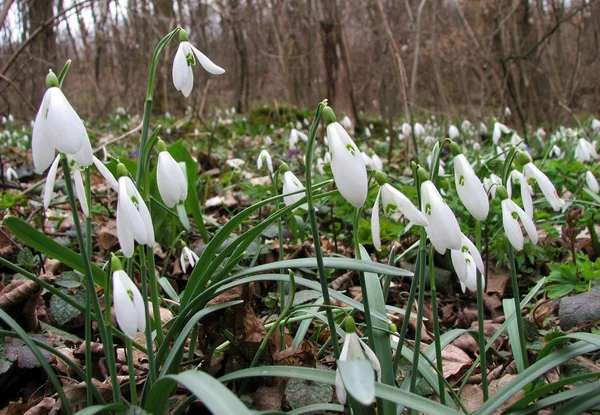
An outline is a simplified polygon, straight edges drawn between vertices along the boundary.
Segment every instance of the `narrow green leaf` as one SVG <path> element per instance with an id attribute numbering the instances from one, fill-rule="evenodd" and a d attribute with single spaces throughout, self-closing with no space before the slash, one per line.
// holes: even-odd
<path id="1" fill-rule="evenodd" d="M 85 408 L 75 413 L 75 415 L 94 415 L 105 412 L 111 412 L 113 411 L 118 413 L 122 413 L 127 412 L 128 408 L 125 404 L 121 403 L 111 403 L 113 404 L 101 405 L 96 405 Z"/>
<path id="2" fill-rule="evenodd" d="M 515 307 L 513 299 L 503 299 L 502 303 L 506 320 L 512 322 L 507 326 L 511 348 L 516 365 L 518 373 L 522 373 L 525 369 L 525 362 L 526 356 L 522 356 L 519 332 L 515 316 Z"/>
<path id="3" fill-rule="evenodd" d="M 340 412 L 344 412 L 344 406 L 337 404 L 316 404 L 312 405 L 309 405 L 296 409 L 287 412 L 288 415 L 300 415 L 312 413 L 317 413 Z"/>

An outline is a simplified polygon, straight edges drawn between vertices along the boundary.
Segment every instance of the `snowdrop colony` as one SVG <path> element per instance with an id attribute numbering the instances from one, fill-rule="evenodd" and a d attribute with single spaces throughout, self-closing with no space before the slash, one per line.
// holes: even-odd
<path id="1" fill-rule="evenodd" d="M 159 138 L 160 128 L 150 131 L 154 77 L 159 57 L 167 43 L 180 38 L 172 69 L 173 85 L 187 98 L 193 93 L 195 62 L 216 76 L 226 72 L 191 44 L 186 32 L 177 28 L 159 43 L 152 65 L 135 173 L 120 162 L 112 171 L 94 154 L 84 125 L 61 88 L 70 63 L 57 75 L 51 71 L 46 77 L 47 89 L 34 123 L 31 147 L 36 173 L 46 174 L 42 205 L 47 209 L 54 196 L 54 187 L 59 168 L 63 171 L 81 253 L 51 249 L 39 232 L 15 218 L 7 218 L 5 225 L 37 249 L 60 260 L 83 273 L 86 284 L 86 368 L 93 360 L 90 352 L 92 321 L 97 328 L 106 358 L 112 401 L 98 392 L 89 369 L 84 374 L 88 403 L 102 410 L 125 411 L 130 404 L 154 413 L 167 413 L 167 401 L 177 384 L 187 389 L 214 413 L 250 413 L 236 394 L 251 377 L 288 376 L 334 385 L 338 403 L 322 402 L 307 408 L 312 411 L 343 411 L 346 405 L 356 414 L 376 405 L 378 413 L 396 413 L 403 408 L 426 413 L 458 413 L 466 410 L 455 390 L 444 378 L 442 349 L 459 334 L 453 330 L 441 337 L 436 301 L 432 303 L 435 334 L 432 346 L 421 354 L 424 292 L 436 298 L 434 280 L 425 288 L 435 253 L 448 255 L 465 294 L 478 296 L 479 330 L 475 335 L 480 350 L 490 349 L 483 331 L 484 262 L 482 258 L 481 229 L 492 213 L 501 217 L 503 232 L 497 236 L 508 240 L 508 259 L 514 296 L 506 306 L 512 353 L 519 366 L 518 380 L 505 386 L 502 399 L 488 396 L 486 353 L 481 353 L 471 369 L 480 372 L 484 401 L 477 413 L 492 413 L 507 399 L 529 385 L 529 392 L 545 383 L 537 380 L 545 371 L 564 362 L 566 358 L 599 349 L 599 339 L 583 336 L 562 339 L 577 340 L 558 357 L 550 349 L 534 363 L 527 351 L 521 312 L 522 306 L 515 258 L 527 243 L 538 243 L 535 210 L 549 208 L 563 213 L 570 203 L 543 172 L 546 159 L 572 157 L 589 168 L 581 173 L 580 188 L 589 195 L 597 195 L 599 120 L 578 129 L 561 128 L 549 135 L 541 128 L 528 140 L 537 140 L 544 154 L 532 154 L 531 149 L 508 122 L 475 123 L 465 120 L 444 130 L 435 119 L 400 126 L 397 139 L 402 143 L 416 138 L 426 151 L 426 164 L 412 163 L 412 173 L 404 178 L 415 184 L 416 198 L 405 194 L 396 187 L 397 179 L 386 176 L 386 162 L 368 147 L 372 131 L 367 127 L 361 149 L 351 137 L 352 122 L 346 115 L 339 120 L 325 101 L 318 105 L 312 125 L 299 123 L 290 131 L 289 148 L 305 147 L 305 172 L 292 171 L 280 155 L 270 154 L 268 146 L 257 155 L 256 168 L 267 171 L 276 191 L 282 185 L 281 195 L 261 201 L 235 216 L 206 242 L 206 249 L 199 256 L 180 239 L 171 246 L 179 251 L 182 271 L 192 270 L 184 293 L 171 293 L 165 286 L 159 287 L 155 269 L 153 213 L 150 209 L 151 165 L 156 165 L 156 184 L 163 208 L 177 215 L 186 229 L 191 228 L 188 215 L 192 215 L 200 232 L 205 232 L 202 217 L 197 215 L 196 164 Z M 259 280 L 265 271 L 273 272 L 269 278 L 280 283 L 279 317 L 271 327 L 250 366 L 216 379 L 184 362 L 193 356 L 198 325 L 207 314 L 239 304 L 238 300 L 207 306 L 209 301 L 231 287 Z M 288 321 L 296 285 L 307 285 L 323 294 L 310 313 L 295 314 L 323 329 L 331 341 L 324 344 L 336 360 L 335 371 L 313 368 L 273 366 L 255 367 L 274 328 L 292 327 Z M 318 269 L 319 285 L 294 277 L 294 261 L 279 261 L 255 271 L 238 269 L 240 256 L 265 227 L 278 222 L 301 206 L 308 213 L 316 257 L 301 266 Z M 381 214 L 398 219 L 399 214 L 420 234 L 414 274 L 395 266 L 372 262 L 357 237 L 359 220 L 369 214 L 373 249 L 380 251 L 388 241 L 381 238 Z M 315 207 L 331 189 L 330 175 L 337 191 L 353 209 L 355 258 L 329 258 L 322 256 Z M 93 165 L 117 195 L 116 228 L 120 249 L 107 259 L 103 269 L 92 262 L 90 172 Z M 391 276 L 413 276 L 407 310 L 416 310 L 415 338 L 407 339 L 408 318 L 399 329 L 385 317 L 398 312 L 386 306 L 384 292 Z M 360 303 L 328 287 L 326 268 L 353 270 L 359 274 L 362 297 Z M 229 246 L 223 243 L 249 214 L 266 205 L 276 207 L 263 222 L 239 236 Z M 115 342 L 125 342 L 128 362 L 129 389 L 126 393 L 116 364 Z M 147 354 L 148 373 L 139 378 L 132 357 L 134 347 Z M 452 184 L 466 212 L 458 219 L 445 196 Z M 438 399 L 428 399 L 416 393 L 419 378 L 427 380 Z M 65 412 L 71 412 L 60 383 L 50 369 L 49 374 Z M 316 157 L 314 140 L 323 121 L 326 149 Z M 100 306 L 98 295 L 102 290 L 104 305 L 113 304 L 117 326 Z M 411 369 L 403 380 L 397 377 L 401 357 L 410 363 Z M 481 135 L 491 131 L 491 153 L 482 153 Z M 166 322 L 158 318 L 166 301 L 176 315 Z M 357 331 L 356 312 L 364 313 L 365 324 Z M 475 223 L 476 232 L 469 235 L 461 223 Z M 84 214 L 86 230 L 80 225 L 78 209 Z M 370 189 L 375 189 L 374 202 L 368 202 Z M 510 120 L 508 107 L 503 115 Z"/>

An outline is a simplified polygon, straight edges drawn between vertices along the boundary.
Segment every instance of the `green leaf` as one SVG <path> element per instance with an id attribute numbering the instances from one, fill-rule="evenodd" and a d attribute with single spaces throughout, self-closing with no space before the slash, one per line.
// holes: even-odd
<path id="1" fill-rule="evenodd" d="M 508 326 L 508 333 L 510 341 L 512 353 L 519 373 L 523 372 L 525 368 L 525 362 L 528 356 L 522 356 L 520 352 L 522 350 L 520 341 L 519 330 L 517 325 L 514 300 L 512 299 L 503 299 L 502 303 L 506 320 L 511 320 L 511 322 Z"/>
<path id="2" fill-rule="evenodd" d="M 50 298 L 50 311 L 56 322 L 58 327 L 63 327 L 72 320 L 81 314 L 80 310 L 74 307 L 61 298 L 55 295 Z M 68 290 L 63 290 L 63 293 L 67 295 L 71 295 L 75 301 L 82 305 L 85 305 L 85 291 L 83 290 L 78 291 L 75 295 L 70 294 Z"/>
<path id="3" fill-rule="evenodd" d="M 17 258 L 17 263 L 22 266 L 26 268 L 30 268 L 35 266 L 37 261 L 30 249 L 27 247 L 25 247 L 18 253 Z"/>
<path id="4" fill-rule="evenodd" d="M 250 410 L 232 392 L 216 379 L 205 373 L 200 371 L 186 371 L 176 375 L 169 375 L 162 377 L 154 384 L 146 402 L 145 409 L 153 413 L 161 414 L 165 413 L 168 398 L 171 392 L 177 383 L 181 384 L 196 396 L 213 414 L 234 414 L 238 415 L 251 414 Z"/>
<path id="5" fill-rule="evenodd" d="M 111 403 L 113 404 L 101 405 L 96 405 L 85 408 L 75 413 L 75 415 L 95 415 L 101 413 L 110 413 L 108 412 L 124 413 L 129 409 L 125 404 L 121 403 Z"/>
<path id="6" fill-rule="evenodd" d="M 365 359 L 360 360 L 344 361 L 339 360 L 336 362 L 342 381 L 347 393 L 355 399 L 361 404 L 367 406 L 372 404 L 375 398 L 375 376 L 373 368 L 370 362 Z"/>

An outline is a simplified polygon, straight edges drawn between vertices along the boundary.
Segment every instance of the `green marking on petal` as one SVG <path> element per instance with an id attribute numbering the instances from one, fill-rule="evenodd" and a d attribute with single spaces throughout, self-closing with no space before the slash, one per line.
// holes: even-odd
<path id="1" fill-rule="evenodd" d="M 431 206 L 428 202 L 425 207 L 425 211 L 427 215 L 431 216 L 432 212 L 431 211 Z"/>
<path id="2" fill-rule="evenodd" d="M 459 179 L 459 184 L 460 186 L 464 186 L 465 184 L 465 182 L 464 175 L 461 175 Z"/>
<path id="3" fill-rule="evenodd" d="M 398 209 L 399 208 L 395 205 L 391 203 L 383 207 L 386 215 L 389 216 L 395 213 Z"/>
<path id="4" fill-rule="evenodd" d="M 189 67 L 195 65 L 195 59 L 193 53 L 189 52 L 186 55 L 186 61 Z"/>
<path id="5" fill-rule="evenodd" d="M 130 300 L 133 302 L 133 291 L 131 290 L 127 290 L 127 294 Z"/>
<path id="6" fill-rule="evenodd" d="M 134 195 L 132 195 L 131 198 L 131 200 L 136 207 L 137 209 L 139 202 L 137 200 L 136 196 Z"/>
<path id="7" fill-rule="evenodd" d="M 346 149 L 350 152 L 352 156 L 355 156 L 356 152 L 356 148 L 351 144 L 349 142 L 346 146 Z"/>
<path id="8" fill-rule="evenodd" d="M 469 251 L 467 246 L 463 245 L 461 248 L 461 252 L 465 253 Z"/>
<path id="9" fill-rule="evenodd" d="M 515 211 L 516 212 L 512 212 L 511 215 L 514 218 L 512 219 L 518 220 L 518 218 L 519 216 L 517 212 Z"/>

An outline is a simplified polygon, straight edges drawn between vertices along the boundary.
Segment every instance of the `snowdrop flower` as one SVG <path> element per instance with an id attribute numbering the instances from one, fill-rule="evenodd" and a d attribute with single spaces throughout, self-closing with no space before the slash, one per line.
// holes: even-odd
<path id="1" fill-rule="evenodd" d="M 187 269 L 186 263 L 189 263 L 190 267 L 193 269 L 199 258 L 197 254 L 186 245 L 182 242 L 183 245 L 181 254 L 180 255 L 180 263 L 183 273 L 186 273 Z"/>
<path id="2" fill-rule="evenodd" d="M 472 124 L 469 120 L 465 119 L 461 124 L 461 130 L 464 132 L 471 129 L 472 128 Z"/>
<path id="3" fill-rule="evenodd" d="M 371 157 L 364 152 L 361 152 L 361 155 L 363 159 L 364 163 L 367 168 L 372 169 L 373 167 L 373 163 Z"/>
<path id="4" fill-rule="evenodd" d="M 531 185 L 529 184 L 527 178 L 523 174 L 516 170 L 513 170 L 510 175 L 510 179 L 507 184 L 507 190 L 509 198 L 513 197 L 512 196 L 512 183 L 519 183 L 521 190 L 521 198 L 523 202 L 524 209 L 528 216 L 533 219 L 533 200 L 532 202 L 533 189 Z"/>
<path id="5" fill-rule="evenodd" d="M 499 122 L 495 122 L 494 124 L 492 137 L 493 143 L 497 145 L 502 135 L 502 134 L 506 134 L 510 133 L 511 130 L 503 124 Z"/>
<path id="6" fill-rule="evenodd" d="M 598 159 L 598 155 L 594 145 L 584 138 L 579 138 L 577 146 L 575 152 L 575 159 L 583 163 L 583 162 L 587 162 Z"/>
<path id="7" fill-rule="evenodd" d="M 302 123 L 299 121 L 297 121 L 295 126 L 297 130 L 301 130 L 302 128 Z"/>
<path id="8" fill-rule="evenodd" d="M 300 200 L 304 197 L 304 193 L 290 194 L 302 190 L 306 189 L 297 178 L 291 171 L 287 170 L 283 175 L 282 184 L 283 182 L 283 188 L 282 192 L 284 196 L 284 202 L 286 206 L 290 206 Z M 284 169 L 287 167 L 283 164 L 282 167 Z"/>
<path id="9" fill-rule="evenodd" d="M 14 122 L 14 116 L 11 114 L 9 114 L 8 119 L 9 122 Z"/>
<path id="10" fill-rule="evenodd" d="M 269 153 L 266 149 L 263 149 L 260 153 L 257 159 L 257 167 L 259 170 L 262 169 L 263 163 L 266 163 L 267 169 L 272 175 L 274 171 L 271 157 Z"/>
<path id="11" fill-rule="evenodd" d="M 528 162 L 523 168 L 523 173 L 529 182 L 537 183 L 546 199 L 556 212 L 565 206 L 565 201 L 559 197 L 553 184 L 544 173 L 535 166 L 532 162 Z"/>
<path id="12" fill-rule="evenodd" d="M 339 361 L 345 361 L 349 362 L 368 359 L 372 366 L 375 373 L 377 373 L 377 382 L 381 381 L 381 366 L 379 361 L 373 350 L 362 341 L 356 333 L 354 319 L 348 315 L 345 322 L 346 330 L 346 334 L 341 352 L 339 357 Z M 336 388 L 336 394 L 339 402 L 343 405 L 346 404 L 347 396 L 342 377 L 338 368 L 336 371 L 336 378 L 335 382 Z M 366 373 L 363 375 L 372 379 L 374 384 L 375 379 L 372 372 L 368 374 Z M 370 402 L 359 402 L 364 405 L 368 405 L 372 403 Z"/>
<path id="13" fill-rule="evenodd" d="M 560 157 L 562 153 L 562 150 L 557 145 L 553 145 L 553 146 L 550 151 L 549 154 L 550 157 Z"/>
<path id="14" fill-rule="evenodd" d="M 323 112 L 323 116 L 327 124 L 327 134 L 329 149 L 331 153 L 331 167 L 335 183 L 342 196 L 356 208 L 360 208 L 366 200 L 368 191 L 368 180 L 365 162 L 360 152 L 351 138 L 341 125 L 336 120 L 334 112 L 330 107 L 326 107 Z"/>
<path id="15" fill-rule="evenodd" d="M 10 181 L 17 182 L 19 177 L 18 178 L 18 173 L 11 167 L 7 167 L 6 170 L 5 175 L 6 179 L 10 182 Z"/>
<path id="16" fill-rule="evenodd" d="M 351 129 L 352 127 L 352 122 L 348 116 L 346 114 L 339 123 L 347 130 Z"/>
<path id="17" fill-rule="evenodd" d="M 473 151 L 477 151 L 476 152 L 480 150 L 481 148 L 481 146 L 479 142 L 475 141 L 474 143 L 473 141 L 472 147 Z"/>
<path id="18" fill-rule="evenodd" d="M 379 251 L 381 247 L 380 232 L 379 202 L 381 197 L 384 214 L 388 217 L 400 212 L 413 223 L 420 226 L 427 226 L 429 223 L 425 215 L 416 208 L 413 204 L 404 194 L 393 187 L 385 181 L 384 175 L 379 172 L 376 175 L 377 180 L 381 187 L 376 198 L 372 211 L 371 218 L 371 225 L 373 244 L 375 248 Z"/>
<path id="19" fill-rule="evenodd" d="M 597 180 L 593 173 L 591 171 L 587 171 L 585 177 L 586 175 L 586 183 L 589 190 L 594 193 L 597 194 L 599 193 L 599 185 Z"/>
<path id="20" fill-rule="evenodd" d="M 535 134 L 537 138 L 541 141 L 543 141 L 547 135 L 546 131 L 541 127 L 537 129 Z"/>
<path id="21" fill-rule="evenodd" d="M 600 130 L 600 120 L 596 119 L 594 119 L 593 121 L 592 119 L 591 128 L 594 130 Z"/>
<path id="22" fill-rule="evenodd" d="M 374 152 L 371 158 L 373 164 L 373 168 L 378 170 L 382 170 L 383 168 L 383 162 L 379 156 L 376 154 Z"/>
<path id="23" fill-rule="evenodd" d="M 291 149 L 295 148 L 299 140 L 300 139 L 306 143 L 308 139 L 307 135 L 300 131 L 294 128 L 292 128 L 289 139 L 288 140 L 289 144 L 289 148 Z"/>
<path id="24" fill-rule="evenodd" d="M 463 234 L 461 234 L 461 241 L 462 245 L 460 250 L 451 250 L 451 260 L 459 280 L 463 294 L 468 289 L 474 293 L 477 289 L 477 270 L 479 270 L 482 283 L 483 290 L 485 290 L 485 281 L 483 277 L 484 271 L 484 265 L 480 254 L 475 245 Z"/>
<path id="25" fill-rule="evenodd" d="M 444 201 L 434 184 L 428 179 L 422 180 L 421 187 L 421 211 L 426 217 L 429 223 L 425 228 L 428 236 L 430 240 L 437 252 L 444 254 L 447 249 L 460 249 L 461 245 L 461 231 L 455 216 L 450 208 Z M 420 175 L 426 177 L 426 172 L 420 168 Z"/>
<path id="26" fill-rule="evenodd" d="M 463 204 L 472 216 L 481 221 L 487 218 L 489 211 L 489 201 L 485 190 L 482 183 L 475 173 L 472 167 L 464 155 L 460 151 L 459 147 L 452 141 L 451 146 L 452 153 L 455 154 L 454 161 L 455 183 L 458 194 Z"/>
<path id="27" fill-rule="evenodd" d="M 438 172 L 438 176 L 445 176 L 445 171 L 444 166 L 445 168 L 445 163 L 444 161 L 440 159 L 439 161 Z M 433 155 L 429 154 L 426 159 L 426 162 L 429 170 L 431 170 L 432 166 L 431 164 L 432 162 L 432 156 Z"/>
<path id="28" fill-rule="evenodd" d="M 172 71 L 173 82 L 176 89 L 180 91 L 187 98 L 190 94 L 193 87 L 194 79 L 192 67 L 196 63 L 196 59 L 200 62 L 201 66 L 208 72 L 215 75 L 223 74 L 225 70 L 215 64 L 205 55 L 188 42 L 189 38 L 186 31 L 180 30 L 179 34 L 180 42 L 174 59 Z"/>
<path id="29" fill-rule="evenodd" d="M 7 122 L 8 121 L 6 116 L 2 116 L 2 124 L 6 124 Z"/>
<path id="30" fill-rule="evenodd" d="M 420 123 L 416 123 L 414 126 L 413 133 L 416 138 L 418 138 L 425 134 L 425 130 L 422 124 Z"/>
<path id="31" fill-rule="evenodd" d="M 132 180 L 127 175 L 122 175 L 118 180 L 118 201 L 116 215 L 117 236 L 124 255 L 128 258 L 132 257 L 134 250 L 134 241 L 147 246 L 153 246 L 155 241 L 153 226 L 148 208 Z M 126 172 L 125 165 L 119 164 L 118 169 L 121 173 Z"/>
<path id="32" fill-rule="evenodd" d="M 499 146 L 497 146 L 496 145 L 495 150 L 498 160 L 503 161 L 507 160 L 506 159 L 506 154 L 504 150 Z"/>
<path id="33" fill-rule="evenodd" d="M 188 187 L 186 175 L 178 163 L 166 149 L 165 143 L 159 138 L 157 145 L 159 152 L 157 168 L 157 185 L 162 199 L 167 207 L 171 208 L 183 201 L 187 198 Z"/>
<path id="34" fill-rule="evenodd" d="M 509 241 L 516 251 L 520 251 L 523 249 L 524 241 L 523 233 L 521 229 L 521 222 L 530 240 L 535 244 L 537 244 L 538 238 L 536 227 L 532 220 L 516 203 L 509 198 L 507 191 L 503 186 L 499 186 L 497 192 L 498 195 L 501 200 L 503 223 L 505 233 Z"/>
<path id="35" fill-rule="evenodd" d="M 82 176 L 81 172 L 84 168 L 79 165 L 70 157 L 68 157 L 69 163 L 72 169 L 72 176 L 75 186 L 75 194 L 79 201 L 82 211 L 85 216 L 89 216 L 89 208 Z M 54 187 L 61 155 L 58 155 L 54 160 L 48 172 L 43 192 L 43 205 L 46 210 L 49 206 L 54 196 Z"/>
<path id="36" fill-rule="evenodd" d="M 119 326 L 123 333 L 129 338 L 133 340 L 138 332 L 144 333 L 146 326 L 144 304 L 143 299 L 139 290 L 122 268 L 117 257 L 113 256 L 112 264 L 113 270 L 112 278 L 113 286 L 113 300 L 116 319 Z"/>
<path id="37" fill-rule="evenodd" d="M 325 175 L 326 173 L 324 169 L 324 160 L 320 157 L 318 157 L 316 162 L 317 170 L 320 175 Z"/>
<path id="38" fill-rule="evenodd" d="M 488 127 L 482 122 L 480 122 L 479 127 L 479 131 L 482 133 L 488 133 Z"/>
<path id="39" fill-rule="evenodd" d="M 303 122 L 305 127 L 310 127 L 310 125 L 311 125 L 309 120 L 306 118 L 304 118 Z"/>
<path id="40" fill-rule="evenodd" d="M 496 190 L 497 186 L 502 184 L 502 179 L 497 175 L 492 173 L 489 178 L 484 178 L 483 184 L 484 188 L 489 195 L 490 195 L 492 199 L 496 197 Z"/>
<path id="41" fill-rule="evenodd" d="M 458 129 L 455 125 L 451 125 L 449 128 L 448 133 L 449 138 L 453 139 L 453 140 L 458 138 L 460 135 L 460 133 Z"/>
<path id="42" fill-rule="evenodd" d="M 436 138 L 432 135 L 428 135 L 426 138 L 425 136 L 424 143 L 427 145 L 433 144 L 436 140 Z"/>
<path id="43" fill-rule="evenodd" d="M 36 117 L 33 128 L 32 150 L 34 166 L 37 173 L 42 173 L 53 163 L 55 150 L 73 157 L 77 164 L 86 167 L 92 164 L 93 153 L 87 133 L 83 123 L 58 86 L 58 79 L 54 73 L 50 71 L 46 78 L 47 89 Z"/>
<path id="44" fill-rule="evenodd" d="M 366 126 L 365 131 L 365 135 L 367 138 L 371 137 L 371 132 L 368 126 L 367 128 Z"/>
<path id="45" fill-rule="evenodd" d="M 509 107 L 507 107 L 509 106 L 505 107 L 504 112 L 505 117 L 507 117 L 507 118 L 511 116 L 511 111 Z"/>
<path id="46" fill-rule="evenodd" d="M 410 136 L 412 132 L 412 130 L 411 125 L 406 122 L 404 123 L 403 123 L 401 128 L 402 130 L 402 134 L 406 137 Z"/>

